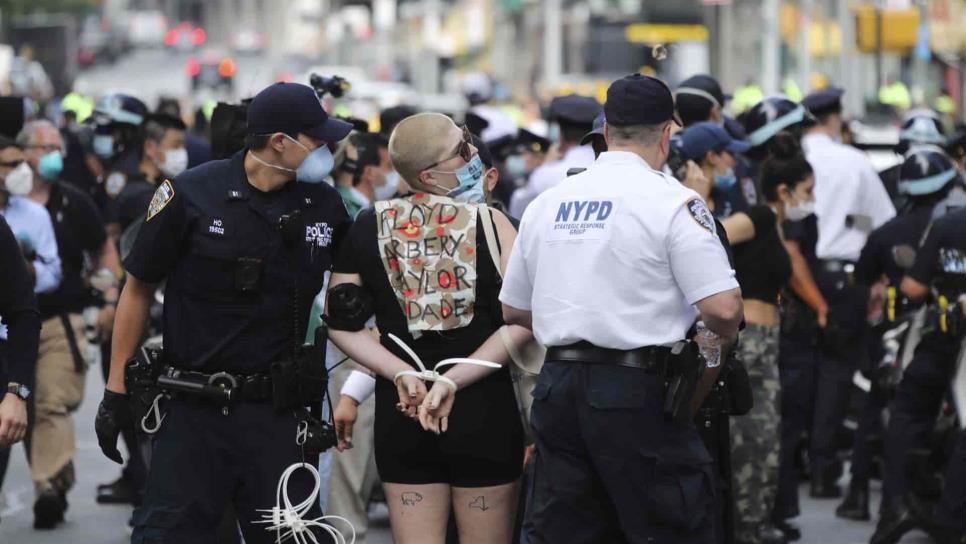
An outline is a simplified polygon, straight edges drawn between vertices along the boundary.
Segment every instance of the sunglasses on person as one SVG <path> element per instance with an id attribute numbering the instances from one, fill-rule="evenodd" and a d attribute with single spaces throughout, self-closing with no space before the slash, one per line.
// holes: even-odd
<path id="1" fill-rule="evenodd" d="M 430 170 L 442 163 L 457 157 L 461 158 L 468 163 L 473 158 L 473 153 L 471 148 L 472 142 L 472 136 L 468 128 L 464 125 L 462 128 L 462 133 L 461 140 L 454 154 L 444 159 L 442 159 L 422 169 L 423 170 Z"/>

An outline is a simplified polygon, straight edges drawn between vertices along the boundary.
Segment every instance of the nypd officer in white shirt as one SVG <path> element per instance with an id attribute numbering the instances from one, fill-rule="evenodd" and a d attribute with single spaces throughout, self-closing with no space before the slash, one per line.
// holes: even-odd
<path id="1" fill-rule="evenodd" d="M 818 368 L 810 461 L 811 469 L 811 495 L 816 498 L 834 498 L 842 494 L 836 483 L 843 469 L 836 457 L 836 434 L 845 416 L 852 388 L 852 381 L 865 345 L 861 340 L 866 326 L 867 289 L 852 283 L 851 274 L 870 232 L 895 216 L 895 209 L 885 188 L 868 158 L 861 151 L 835 141 L 841 133 L 842 89 L 830 88 L 812 93 L 801 102 L 818 121 L 804 131 L 802 147 L 815 175 L 815 210 L 818 226 L 816 283 L 830 305 L 828 323 L 822 333 L 820 362 Z"/>
<path id="2" fill-rule="evenodd" d="M 609 148 L 589 168 L 541 194 L 525 212 L 500 296 L 507 322 L 527 326 L 549 350 L 535 389 L 532 420 L 537 446 L 535 482 L 524 530 L 531 543 L 712 543 L 712 508 L 714 500 L 711 460 L 690 420 L 681 424 L 664 415 L 662 402 L 669 347 L 684 338 L 697 318 L 721 338 L 723 354 L 734 339 L 743 313 L 739 288 L 708 209 L 697 194 L 660 170 L 668 157 L 674 106 L 671 92 L 660 80 L 636 74 L 615 81 L 607 92 L 605 136 Z M 695 399 L 713 381 L 718 369 L 709 367 L 702 376 Z"/>

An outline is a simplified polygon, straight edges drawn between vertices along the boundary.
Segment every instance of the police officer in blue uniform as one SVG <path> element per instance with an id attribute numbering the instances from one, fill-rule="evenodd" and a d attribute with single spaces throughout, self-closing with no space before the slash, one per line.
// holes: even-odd
<path id="1" fill-rule="evenodd" d="M 870 365 L 862 371 L 873 380 L 870 393 L 864 396 L 851 458 L 851 478 L 846 497 L 836 511 L 837 516 L 849 519 L 866 520 L 870 519 L 869 502 L 869 481 L 872 475 L 874 451 L 873 446 L 882 433 L 882 412 L 894 391 L 893 383 L 898 372 L 897 361 L 883 360 L 882 336 L 889 331 L 908 323 L 920 305 L 904 296 L 899 289 L 903 277 L 912 265 L 916 251 L 931 220 L 934 206 L 942 201 L 960 179 L 951 173 L 953 166 L 939 149 L 921 147 L 909 152 L 896 183 L 897 195 L 901 195 L 907 206 L 900 214 L 872 232 L 855 266 L 854 279 L 857 284 L 871 287 L 886 279 L 882 297 L 882 319 L 876 326 Z M 938 165 L 941 178 L 934 177 L 935 172 L 923 172 L 919 166 L 924 163 Z"/>
<path id="2" fill-rule="evenodd" d="M 707 369 L 698 383 L 677 372 L 683 369 L 697 370 L 706 364 L 680 343 L 698 316 L 724 341 L 717 347 L 722 350 L 735 338 L 742 313 L 739 291 L 725 251 L 717 237 L 714 218 L 698 195 L 661 171 L 670 151 L 673 99 L 667 86 L 658 79 L 636 74 L 614 82 L 607 92 L 605 136 L 609 148 L 585 171 L 569 177 L 534 200 L 525 212 L 500 296 L 507 321 L 530 328 L 549 352 L 535 388 L 531 419 L 537 447 L 534 487 L 525 524 L 526 537 L 534 544 L 620 542 L 713 543 L 714 478 L 710 459 L 692 422 L 692 411 L 717 375 L 717 367 Z M 698 394 L 691 396 L 689 388 L 665 387 L 665 383 L 696 386 Z"/>
<path id="3" fill-rule="evenodd" d="M 276 534 L 255 523 L 261 516 L 257 509 L 271 509 L 276 503 L 276 485 L 286 468 L 301 461 L 316 466 L 319 454 L 297 445 L 297 438 L 312 422 L 302 408 L 319 402 L 325 387 L 323 359 L 304 356 L 300 350 L 313 297 L 321 290 L 336 244 L 350 220 L 338 192 L 321 182 L 333 165 L 328 145 L 345 138 L 352 125 L 328 117 L 311 87 L 279 82 L 258 93 L 248 109 L 246 148 L 229 159 L 209 162 L 159 184 L 135 243 L 124 264 L 129 276 L 119 303 L 113 343 L 110 379 L 95 422 L 99 443 L 106 456 L 120 463 L 116 442 L 119 426 L 130 416 L 125 378 L 126 365 L 141 341 L 149 302 L 159 281 L 165 280 L 163 369 L 157 383 L 172 393 L 160 422 L 151 420 L 145 427 L 161 426 L 154 436 L 152 463 L 143 505 L 136 513 L 133 543 L 211 543 L 226 503 L 233 502 L 246 543 L 274 543 Z M 293 474 L 288 492 L 295 501 L 310 495 L 314 481 L 304 470 Z M 306 515 L 314 519 L 320 515 L 317 503 Z"/>
<path id="4" fill-rule="evenodd" d="M 901 283 L 902 294 L 914 301 L 926 301 L 931 291 L 938 295 L 930 301 L 935 307 L 929 328 L 920 342 L 913 359 L 905 370 L 890 409 L 890 419 L 886 439 L 883 503 L 879 522 L 870 542 L 874 544 L 896 544 L 906 532 L 917 526 L 932 528 L 910 505 L 912 483 L 907 469 L 909 454 L 913 449 L 925 447 L 951 381 L 962 339 L 964 318 L 958 300 L 966 291 L 966 277 L 963 270 L 963 262 L 966 257 L 965 212 L 959 210 L 941 217 L 930 226 L 913 265 Z M 944 496 L 935 515 L 942 533 L 966 533 L 966 474 L 963 468 L 964 440 L 961 436 L 946 478 Z M 925 152 L 923 158 L 910 157 L 903 166 L 902 180 L 917 179 L 920 185 L 944 185 L 959 181 L 959 174 L 951 160 L 940 153 Z M 953 537 L 941 542 L 961 542 Z"/>

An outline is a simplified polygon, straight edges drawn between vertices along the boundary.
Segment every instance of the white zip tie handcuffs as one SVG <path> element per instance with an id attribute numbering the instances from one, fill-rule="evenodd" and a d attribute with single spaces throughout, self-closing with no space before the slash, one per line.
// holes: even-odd
<path id="1" fill-rule="evenodd" d="M 416 364 L 420 370 L 404 370 L 397 373 L 392 380 L 395 384 L 401 376 L 413 376 L 425 381 L 434 382 L 441 382 L 451 388 L 453 392 L 457 391 L 458 387 L 455 381 L 439 373 L 436 369 L 446 366 L 458 364 L 471 364 L 491 368 L 499 369 L 502 365 L 488 361 L 468 358 L 451 358 L 445 359 L 436 364 L 435 369 L 427 369 L 418 355 L 404 342 L 392 333 L 388 333 L 388 337 L 394 341 Z"/>

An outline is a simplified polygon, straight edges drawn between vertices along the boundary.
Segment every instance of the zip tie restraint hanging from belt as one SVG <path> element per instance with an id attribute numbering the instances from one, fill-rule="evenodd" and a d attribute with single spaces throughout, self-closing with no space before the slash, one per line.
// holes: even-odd
<path id="1" fill-rule="evenodd" d="M 263 519 L 253 523 L 267 524 L 266 530 L 276 532 L 276 544 L 291 540 L 298 544 L 321 544 L 313 528 L 320 529 L 328 534 L 336 544 L 354 544 L 356 537 L 355 529 L 349 521 L 339 516 L 329 515 L 314 519 L 302 519 L 316 503 L 320 489 L 320 477 L 318 471 L 311 465 L 303 462 L 291 465 L 284 471 L 277 486 L 276 505 L 270 509 L 259 509 Z M 300 469 L 306 469 L 314 479 L 314 488 L 306 499 L 297 505 L 293 505 L 288 493 L 289 481 L 293 473 Z M 348 525 L 351 531 L 351 540 L 347 540 L 343 534 L 334 527 L 325 522 L 336 519 Z"/>
<path id="2" fill-rule="evenodd" d="M 478 359 L 464 358 L 450 358 L 442 360 L 436 365 L 434 369 L 427 369 L 421 359 L 412 349 L 396 336 L 389 332 L 388 337 L 394 341 L 416 364 L 420 370 L 406 370 L 398 372 L 393 378 L 394 384 L 402 376 L 413 376 L 425 381 L 434 382 L 441 382 L 449 387 L 455 392 L 458 388 L 457 384 L 451 379 L 439 373 L 436 369 L 446 366 L 458 364 L 471 364 L 491 368 L 499 369 L 502 365 L 495 363 Z"/>

